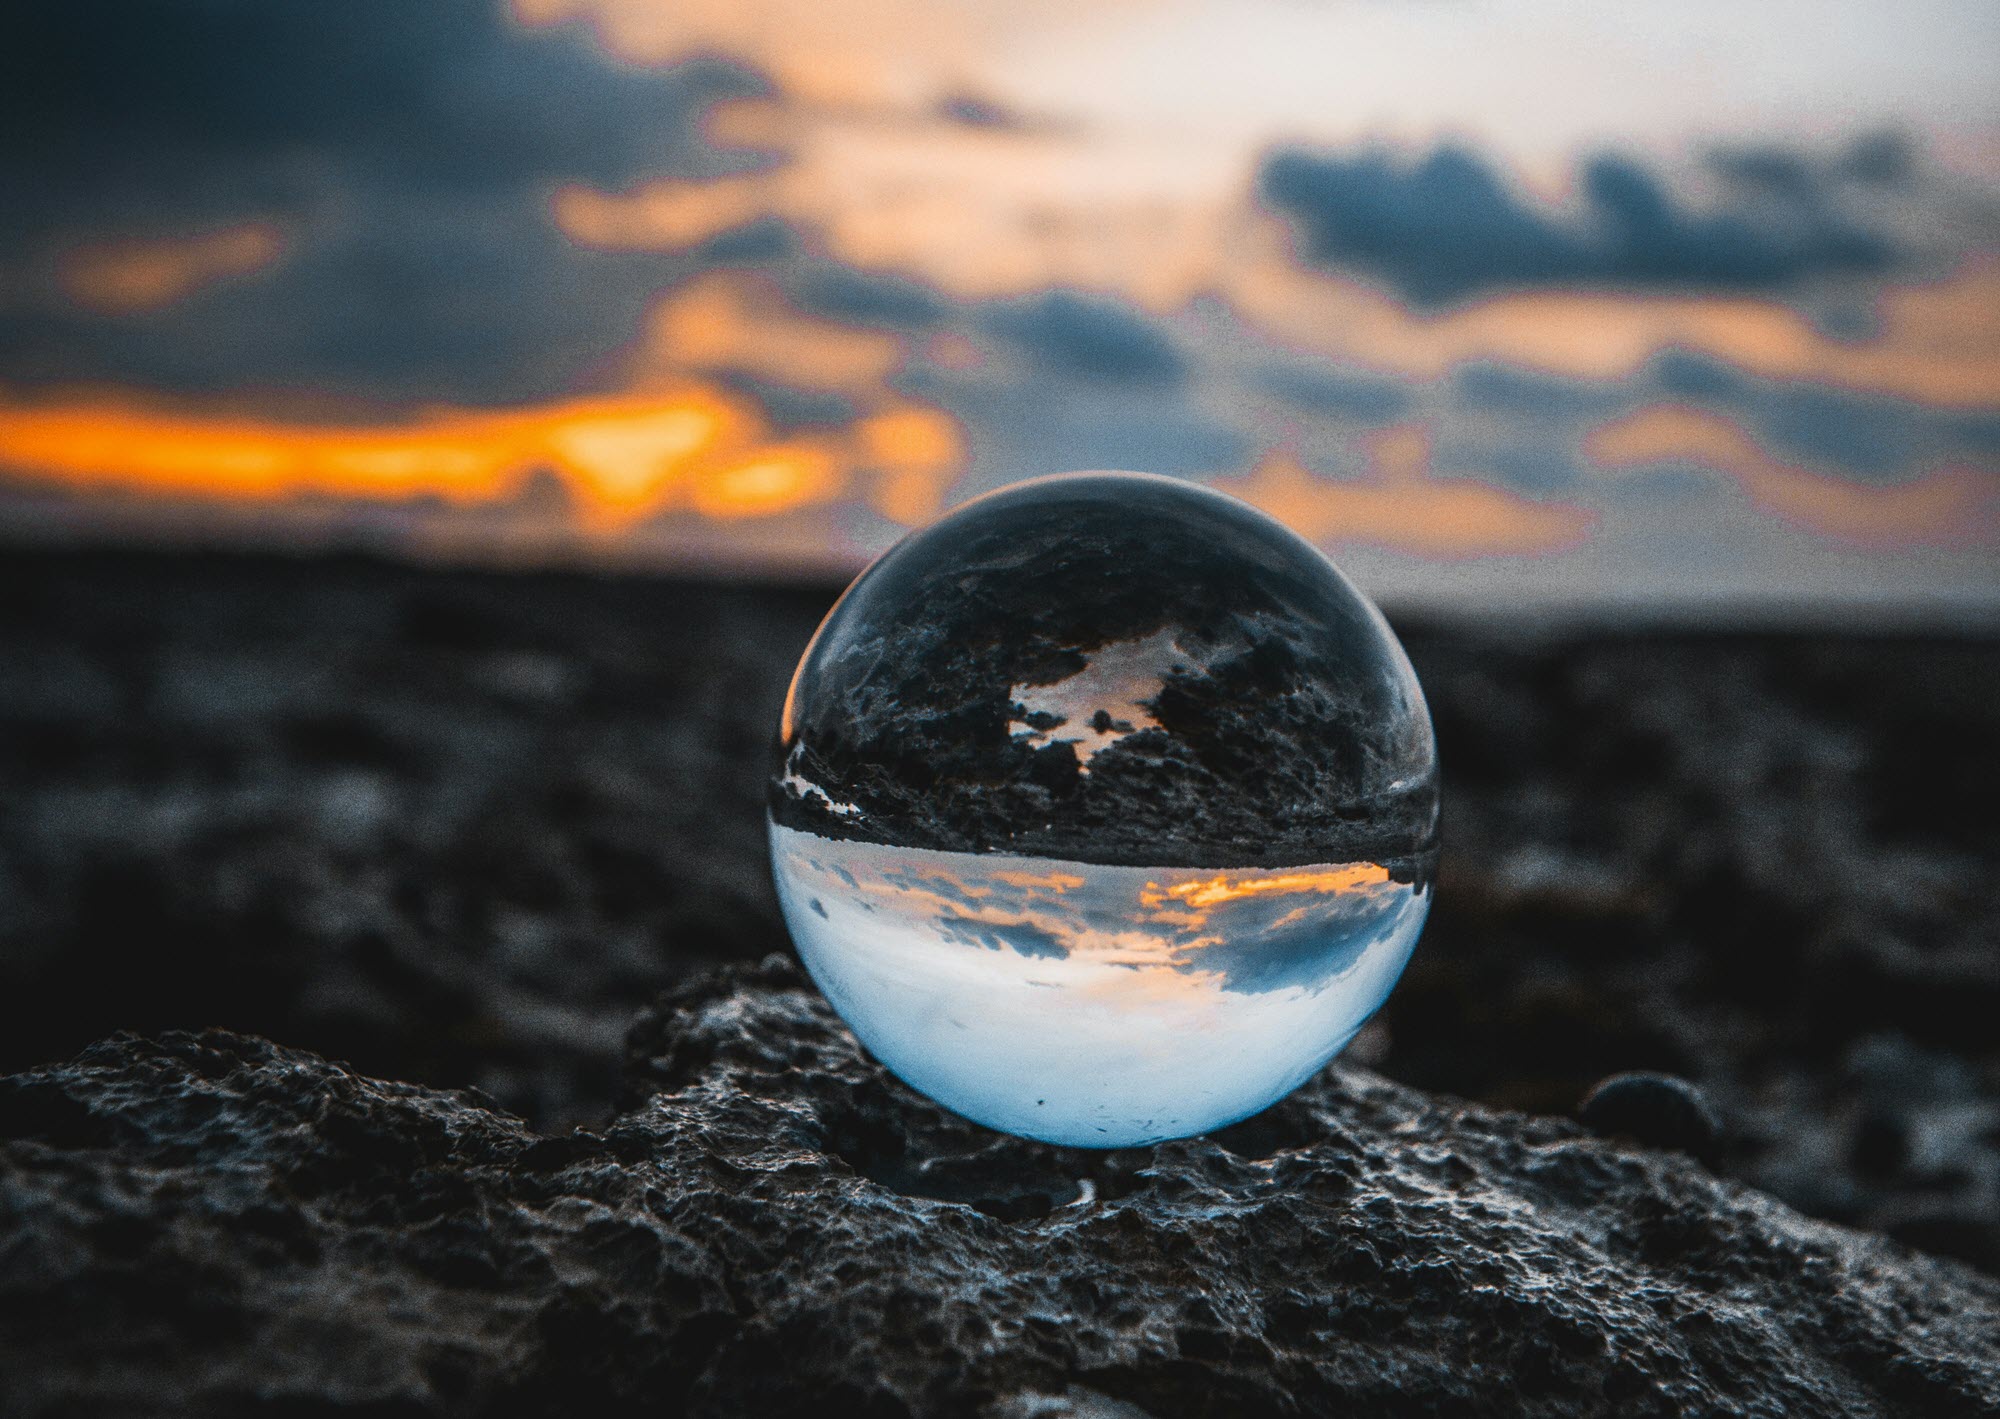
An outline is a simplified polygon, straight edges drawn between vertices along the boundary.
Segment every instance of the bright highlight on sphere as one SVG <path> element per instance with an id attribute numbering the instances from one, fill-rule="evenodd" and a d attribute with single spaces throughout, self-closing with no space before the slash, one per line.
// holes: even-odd
<path id="1" fill-rule="evenodd" d="M 1061 1144 L 1117 1148 L 1205 1132 L 1268 1107 L 1322 1067 L 1382 1003 L 1407 962 L 1428 911 L 1436 855 L 1437 777 L 1430 719 L 1410 663 L 1379 613 L 1318 551 L 1260 512 L 1208 489 L 1147 475 L 1107 473 L 1036 479 L 978 499 L 891 549 L 850 586 L 810 643 L 788 693 L 769 799 L 773 868 L 785 917 L 806 968 L 864 1045 L 906 1082 L 977 1123 Z"/>

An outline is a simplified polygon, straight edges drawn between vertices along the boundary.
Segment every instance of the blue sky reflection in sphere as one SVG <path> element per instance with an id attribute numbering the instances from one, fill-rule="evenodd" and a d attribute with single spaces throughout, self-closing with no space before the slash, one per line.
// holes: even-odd
<path id="1" fill-rule="evenodd" d="M 866 1046 L 910 1084 L 980 1123 L 1069 1145 L 1126 1146 L 1209 1130 L 1267 1107 L 1325 1063 L 1383 1001 L 1407 961 L 1427 911 L 1436 851 L 1437 776 L 1429 716 L 1408 661 L 1374 608 L 1311 546 L 1243 503 L 1172 480 L 1123 473 L 1032 481 L 979 500 L 895 548 L 850 587 L 806 651 L 786 704 L 770 798 L 773 865 L 786 917 L 806 966 Z"/>

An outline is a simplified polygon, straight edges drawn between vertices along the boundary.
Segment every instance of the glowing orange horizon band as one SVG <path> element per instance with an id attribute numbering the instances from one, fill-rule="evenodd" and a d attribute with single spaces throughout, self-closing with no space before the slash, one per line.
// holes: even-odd
<path id="1" fill-rule="evenodd" d="M 290 424 L 262 418 L 191 415 L 114 399 L 0 407 L 0 467 L 16 477 L 87 490 L 247 501 L 314 495 L 380 500 L 436 496 L 458 504 L 490 503 L 515 495 L 533 472 L 546 468 L 561 478 L 587 521 L 613 528 L 681 503 L 712 519 L 754 517 L 833 500 L 847 490 L 851 470 L 864 464 L 882 472 L 887 513 L 921 517 L 935 501 L 940 477 L 960 460 L 957 428 L 939 411 L 907 406 L 867 416 L 851 429 L 814 437 L 772 439 L 754 411 L 710 389 L 690 386 L 659 395 L 580 398 L 515 411 L 429 411 L 400 424 L 355 426 Z"/>

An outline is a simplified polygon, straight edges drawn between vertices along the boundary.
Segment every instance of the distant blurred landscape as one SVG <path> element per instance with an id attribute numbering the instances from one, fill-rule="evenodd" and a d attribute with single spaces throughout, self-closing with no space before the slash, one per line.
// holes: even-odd
<path id="1" fill-rule="evenodd" d="M 0 114 L 0 536 L 14 544 L 103 540 L 350 549 L 506 566 L 581 565 L 832 582 L 957 502 L 1020 477 L 1080 467 L 1140 468 L 1224 487 L 1291 523 L 1388 604 L 1440 615 L 1513 607 L 1599 614 L 1992 626 L 2000 596 L 2000 20 L 1981 2 L 1620 6 L 1361 0 L 666 3 L 662 0 L 79 1 L 10 17 Z"/>

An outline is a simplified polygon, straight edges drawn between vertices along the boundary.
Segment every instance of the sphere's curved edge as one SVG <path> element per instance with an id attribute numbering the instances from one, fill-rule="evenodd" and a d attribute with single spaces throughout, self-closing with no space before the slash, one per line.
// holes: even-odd
<path id="1" fill-rule="evenodd" d="M 1053 475 L 995 490 L 902 541 L 861 575 L 831 610 L 803 656 L 787 697 L 767 806 L 775 821 L 831 838 L 967 852 L 1003 852 L 1109 865 L 1231 867 L 1371 860 L 1421 880 L 1436 849 L 1438 795 L 1434 742 L 1420 684 L 1380 611 L 1317 549 L 1257 509 L 1219 492 L 1158 475 L 1089 472 Z"/>
<path id="2" fill-rule="evenodd" d="M 1060 1148 L 1105 1152 L 1145 1148 L 1185 1139 L 1206 1138 L 1266 1113 L 1294 1094 L 1322 1070 L 1329 1067 L 1351 1040 L 1351 1034 L 1295 1087 L 1266 1102 L 1202 1125 L 1189 1132 L 1146 1132 L 1123 1136 L 1086 1136 L 1063 1131 L 1014 1130 L 979 1118 L 940 1100 L 933 1101 L 965 1121 L 999 1135 L 1025 1138 Z"/>
<path id="3" fill-rule="evenodd" d="M 790 687 L 767 798 L 775 883 L 802 964 L 866 1050 L 902 1082 L 977 1126 L 1064 1147 L 1111 1151 L 1208 1134 L 1261 1113 L 1325 1066 L 1383 1001 L 1408 960 L 1431 904 L 1440 823 L 1436 746 L 1428 709 L 1408 658 L 1378 608 L 1316 548 L 1256 508 L 1214 490 L 1155 475 L 1085 471 L 996 489 L 899 543 L 852 583 L 815 634 Z"/>

